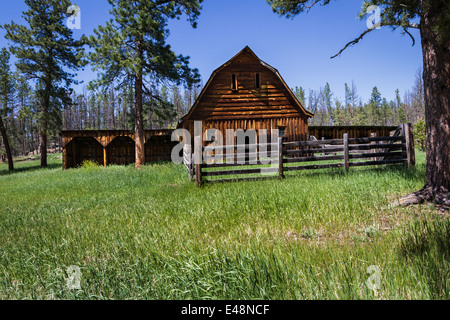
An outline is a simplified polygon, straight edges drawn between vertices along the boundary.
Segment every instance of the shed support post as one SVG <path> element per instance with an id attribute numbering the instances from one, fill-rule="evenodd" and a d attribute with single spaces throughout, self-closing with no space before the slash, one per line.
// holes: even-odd
<path id="1" fill-rule="evenodd" d="M 103 147 L 103 155 L 104 167 L 107 167 L 107 151 L 106 147 Z"/>
<path id="2" fill-rule="evenodd" d="M 63 168 L 61 169 L 66 170 L 67 168 L 67 147 L 65 146 L 61 149 L 63 150 L 62 154 L 63 152 Z"/>

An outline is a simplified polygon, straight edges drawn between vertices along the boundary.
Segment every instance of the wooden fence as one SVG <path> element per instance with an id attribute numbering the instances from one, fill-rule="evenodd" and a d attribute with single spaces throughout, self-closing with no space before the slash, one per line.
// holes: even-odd
<path id="1" fill-rule="evenodd" d="M 193 155 L 185 148 L 184 163 L 192 179 L 195 175 L 196 182 L 199 187 L 204 183 L 243 180 L 255 180 L 271 178 L 284 178 L 286 172 L 333 168 L 344 168 L 348 172 L 351 167 L 372 166 L 395 164 L 407 164 L 409 168 L 415 166 L 414 143 L 411 124 L 405 124 L 398 127 L 394 135 L 387 137 L 378 137 L 373 133 L 371 137 L 359 138 L 349 138 L 349 134 L 344 134 L 343 139 L 335 139 L 316 141 L 283 142 L 283 138 L 279 138 L 278 143 L 270 143 L 249 145 L 227 146 L 216 146 L 202 147 L 202 153 L 207 155 L 206 160 L 194 165 L 194 159 L 201 159 L 197 155 Z"/>

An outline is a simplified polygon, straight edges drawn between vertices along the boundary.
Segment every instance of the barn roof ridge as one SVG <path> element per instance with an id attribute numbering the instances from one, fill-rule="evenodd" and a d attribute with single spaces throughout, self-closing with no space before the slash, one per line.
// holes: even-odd
<path id="1" fill-rule="evenodd" d="M 246 52 L 253 56 L 257 60 L 265 67 L 275 73 L 293 100 L 297 103 L 300 110 L 304 112 L 307 116 L 311 117 L 315 116 L 310 112 L 306 110 L 306 109 L 296 97 L 291 90 L 282 77 L 278 70 L 267 63 L 260 59 L 250 47 L 247 44 L 243 49 L 222 65 L 213 71 L 208 81 L 204 87 L 194 103 L 188 112 L 180 119 L 180 123 L 191 115 L 201 100 L 203 96 L 207 90 L 213 79 L 215 78 L 216 74 L 229 65 L 239 56 L 243 53 Z"/>

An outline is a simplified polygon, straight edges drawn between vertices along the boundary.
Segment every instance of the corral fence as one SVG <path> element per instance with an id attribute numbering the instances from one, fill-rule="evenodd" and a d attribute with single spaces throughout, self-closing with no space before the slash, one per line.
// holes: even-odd
<path id="1" fill-rule="evenodd" d="M 184 163 L 192 180 L 195 180 L 199 187 L 204 183 L 221 182 L 241 180 L 256 180 L 272 178 L 284 178 L 286 172 L 334 168 L 343 168 L 348 172 L 351 167 L 356 167 L 398 164 L 405 164 L 409 167 L 415 166 L 414 141 L 411 124 L 404 124 L 397 127 L 394 134 L 390 136 L 379 137 L 374 133 L 370 137 L 358 138 L 349 138 L 349 134 L 344 134 L 342 139 L 335 139 L 316 141 L 283 142 L 283 138 L 279 138 L 277 142 L 229 146 L 212 146 L 202 147 L 202 154 L 215 155 L 207 159 L 200 164 L 194 161 L 198 155 L 190 154 L 189 149 L 184 148 Z"/>

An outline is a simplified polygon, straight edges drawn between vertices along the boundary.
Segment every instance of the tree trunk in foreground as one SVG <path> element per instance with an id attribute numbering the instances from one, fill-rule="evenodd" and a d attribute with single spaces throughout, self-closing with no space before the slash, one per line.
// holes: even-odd
<path id="1" fill-rule="evenodd" d="M 426 158 L 426 183 L 423 189 L 400 200 L 400 203 L 405 205 L 421 203 L 425 201 L 435 201 L 439 204 L 450 205 L 450 51 L 448 35 L 445 35 L 446 39 L 438 39 L 436 32 L 431 26 L 436 25 L 436 17 L 439 17 L 440 10 L 439 6 L 431 7 L 422 6 L 423 14 L 421 21 L 421 36 L 423 55 L 423 73 L 426 105 L 425 109 L 426 117 L 426 130 L 427 134 L 426 147 L 427 151 Z"/>
<path id="2" fill-rule="evenodd" d="M 14 170 L 12 155 L 10 147 L 9 142 L 7 135 L 5 126 L 4 125 L 2 117 L 0 115 L 0 130 L 3 141 L 3 145 L 4 144 L 7 157 L 8 161 L 8 168 L 10 172 Z"/>
<path id="3" fill-rule="evenodd" d="M 47 141 L 48 119 L 48 114 L 50 102 L 50 98 L 48 94 L 48 93 L 50 89 L 45 90 L 47 93 L 44 99 L 43 114 L 42 126 L 40 135 L 41 135 L 40 149 L 41 157 L 41 165 L 40 163 L 41 168 L 46 168 L 48 164 L 47 161 Z M 49 88 L 49 86 L 46 87 Z"/>
<path id="4" fill-rule="evenodd" d="M 138 39 L 136 43 L 136 56 L 138 60 L 140 65 L 139 70 L 135 75 L 135 133 L 136 169 L 139 169 L 143 165 L 145 165 L 144 138 L 143 113 L 143 78 L 141 62 L 143 58 L 142 39 Z"/>
<path id="5" fill-rule="evenodd" d="M 138 169 L 145 164 L 144 141 L 143 121 L 142 108 L 143 101 L 142 97 L 143 93 L 143 83 L 142 76 L 136 76 L 135 91 L 135 109 L 136 113 L 135 124 L 135 141 L 136 147 L 135 145 L 136 157 L 136 169 Z"/>
<path id="6" fill-rule="evenodd" d="M 41 134 L 40 150 L 41 156 L 41 165 L 40 163 L 41 168 L 43 168 L 47 167 L 47 137 L 46 130 L 43 129 L 43 130 Z"/>

